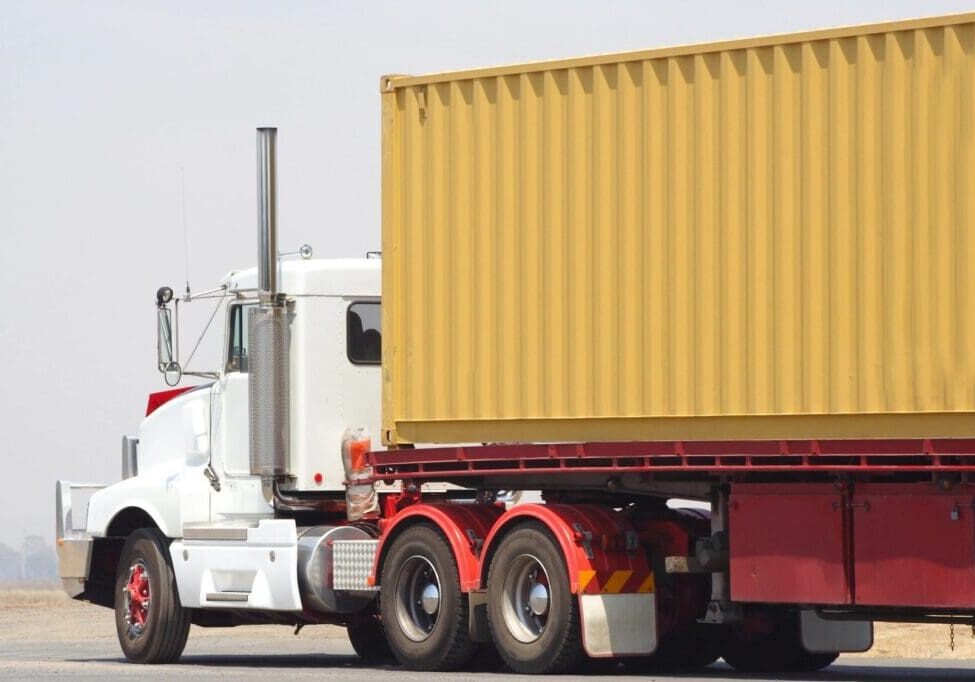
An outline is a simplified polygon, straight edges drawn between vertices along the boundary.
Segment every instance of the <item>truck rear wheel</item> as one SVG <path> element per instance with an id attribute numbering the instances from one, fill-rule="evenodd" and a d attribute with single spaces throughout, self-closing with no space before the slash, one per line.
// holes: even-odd
<path id="1" fill-rule="evenodd" d="M 180 605 L 174 575 L 169 561 L 167 540 L 157 529 L 140 529 L 130 535 L 123 546 L 117 570 L 115 586 L 115 617 L 119 642 L 126 658 L 133 662 L 151 664 L 171 663 L 177 660 L 185 647 L 190 627 L 190 611 Z"/>
<path id="2" fill-rule="evenodd" d="M 800 628 L 797 613 L 774 613 L 765 616 L 765 631 L 749 635 L 746 628 L 740 628 L 732 631 L 726 642 L 726 649 L 723 653 L 724 661 L 739 672 L 752 673 L 808 672 L 820 670 L 828 666 L 838 658 L 839 652 L 812 653 L 805 650 L 801 642 Z"/>
<path id="3" fill-rule="evenodd" d="M 492 638 L 503 660 L 514 672 L 550 674 L 563 672 L 580 663 L 583 658 L 578 601 L 570 590 L 567 568 L 560 549 L 548 532 L 537 524 L 529 523 L 516 528 L 503 538 L 502 543 L 490 564 L 488 583 L 488 615 Z"/>
<path id="4" fill-rule="evenodd" d="M 623 659 L 627 668 L 649 672 L 692 670 L 705 667 L 717 661 L 721 656 L 722 643 L 716 626 L 692 624 L 679 631 L 662 637 L 654 654 L 649 656 Z"/>
<path id="5" fill-rule="evenodd" d="M 839 652 L 830 652 L 814 653 L 803 650 L 792 669 L 797 672 L 813 672 L 821 670 L 827 667 L 837 660 L 839 656 Z"/>
<path id="6" fill-rule="evenodd" d="M 468 663 L 478 646 L 470 639 L 468 629 L 468 603 L 461 592 L 456 561 L 447 543 L 435 529 L 425 525 L 418 525 L 406 530 L 394 540 L 382 570 L 380 601 L 382 620 L 389 645 L 397 659 L 408 669 L 428 671 L 448 671 L 458 669 Z"/>

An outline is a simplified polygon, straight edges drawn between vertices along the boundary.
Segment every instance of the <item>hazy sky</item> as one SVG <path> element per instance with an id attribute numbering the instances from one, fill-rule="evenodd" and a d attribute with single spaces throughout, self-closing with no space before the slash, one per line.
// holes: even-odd
<path id="1" fill-rule="evenodd" d="M 279 127 L 279 217 L 282 251 L 310 242 L 318 256 L 348 256 L 379 248 L 379 76 L 388 73 L 420 73 L 905 18 L 975 9 L 975 3 L 945 0 L 765 2 L 329 2 L 57 2 L 0 0 L 0 295 L 0 424 L 3 482 L 0 542 L 18 543 L 24 532 L 53 537 L 53 496 L 55 479 L 114 481 L 120 476 L 120 435 L 136 431 L 149 392 L 165 388 L 155 369 L 154 292 L 163 283 L 182 289 L 185 274 L 178 170 L 184 167 L 190 279 L 195 290 L 210 289 L 224 272 L 254 264 L 256 251 L 254 128 L 261 124 Z M 184 319 L 183 349 L 191 344 L 203 323 Z M 209 305 L 199 302 L 196 317 L 209 315 Z"/>

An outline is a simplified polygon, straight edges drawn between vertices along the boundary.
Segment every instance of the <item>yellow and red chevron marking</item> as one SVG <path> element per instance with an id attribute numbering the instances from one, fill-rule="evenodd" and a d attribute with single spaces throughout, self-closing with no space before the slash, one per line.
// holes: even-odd
<path id="1" fill-rule="evenodd" d="M 579 570 L 578 576 L 580 593 L 587 594 L 653 593 L 655 589 L 653 572 L 649 572 L 624 569 L 609 571 L 598 571 L 590 569 Z"/>

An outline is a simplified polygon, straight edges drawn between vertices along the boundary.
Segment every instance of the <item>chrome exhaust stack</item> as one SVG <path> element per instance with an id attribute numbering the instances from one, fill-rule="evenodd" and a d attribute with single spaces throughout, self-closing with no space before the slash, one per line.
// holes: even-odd
<path id="1" fill-rule="evenodd" d="M 249 408 L 249 449 L 251 474 L 261 476 L 266 486 L 286 475 L 290 451 L 290 331 L 287 306 L 279 290 L 279 264 L 277 244 L 276 179 L 276 128 L 257 128 L 258 186 L 258 287 L 259 304 L 249 314 L 249 375 L 248 386 Z"/>
<path id="2" fill-rule="evenodd" d="M 261 304 L 274 304 L 278 293 L 278 274 L 276 183 L 276 128 L 257 128 L 258 188 L 258 286 Z"/>

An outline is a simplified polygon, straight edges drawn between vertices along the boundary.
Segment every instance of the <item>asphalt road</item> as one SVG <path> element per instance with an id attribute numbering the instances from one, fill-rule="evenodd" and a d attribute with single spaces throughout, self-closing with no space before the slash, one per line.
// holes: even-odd
<path id="1" fill-rule="evenodd" d="M 224 675 L 236 680 L 317 679 L 339 676 L 344 680 L 374 682 L 379 676 L 390 682 L 483 679 L 503 680 L 514 679 L 534 680 L 539 678 L 516 676 L 506 672 L 470 672 L 451 674 L 412 673 L 392 666 L 368 666 L 360 664 L 340 627 L 308 626 L 295 637 L 288 627 L 264 626 L 206 630 L 194 627 L 186 650 L 178 665 L 146 667 L 124 663 L 115 638 L 111 611 L 90 606 L 52 607 L 44 604 L 29 607 L 0 609 L 0 677 L 22 679 L 121 679 L 133 677 L 200 678 Z M 683 680 L 824 680 L 850 682 L 901 680 L 950 681 L 975 680 L 975 660 L 898 660 L 845 656 L 821 674 L 759 677 L 738 676 L 721 663 L 691 675 L 659 676 L 639 675 L 622 670 L 593 669 L 578 675 L 560 676 L 560 680 L 678 679 Z"/>
<path id="2" fill-rule="evenodd" d="M 132 665 L 122 661 L 117 652 L 91 650 L 86 647 L 53 647 L 41 645 L 0 652 L 0 676 L 23 679 L 43 679 L 68 677 L 74 679 L 124 679 L 137 677 L 198 678 L 225 676 L 235 680 L 266 680 L 270 677 L 294 679 L 320 679 L 340 675 L 343 680 L 374 682 L 379 675 L 391 682 L 482 679 L 506 680 L 513 679 L 535 680 L 539 678 L 518 676 L 503 672 L 437 674 L 408 672 L 392 666 L 373 667 L 359 665 L 347 644 L 337 640 L 326 643 L 317 654 L 302 651 L 273 654 L 239 652 L 244 648 L 256 651 L 262 643 L 234 637 L 220 642 L 211 641 L 211 653 L 188 652 L 177 665 L 150 667 Z M 957 662 L 924 660 L 887 660 L 850 658 L 841 660 L 825 671 L 811 675 L 770 676 L 760 677 L 737 675 L 721 662 L 692 675 L 650 676 L 620 672 L 559 676 L 563 680 L 679 679 L 685 681 L 795 680 L 861 682 L 871 681 L 922 680 L 927 682 L 975 680 L 975 666 L 959 667 Z"/>

